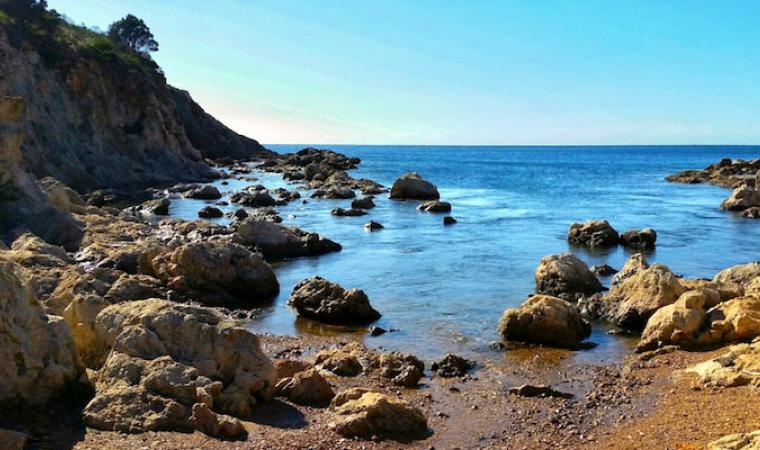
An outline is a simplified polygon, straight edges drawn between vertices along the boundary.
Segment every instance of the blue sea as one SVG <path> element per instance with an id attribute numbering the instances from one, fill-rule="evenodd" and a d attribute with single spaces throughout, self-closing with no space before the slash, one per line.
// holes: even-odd
<path id="1" fill-rule="evenodd" d="M 397 176 L 414 170 L 439 187 L 442 199 L 452 203 L 456 226 L 442 226 L 442 215 L 417 212 L 417 202 L 391 201 L 381 194 L 367 217 L 332 217 L 331 208 L 349 206 L 350 200 L 311 200 L 306 204 L 297 201 L 278 209 L 286 223 L 322 234 L 343 244 L 343 252 L 279 263 L 275 267 L 283 291 L 278 298 L 258 311 L 250 326 L 257 331 L 279 334 L 324 333 L 365 335 L 367 330 L 326 327 L 299 318 L 285 303 L 296 282 L 318 274 L 347 288 L 362 288 L 383 316 L 376 325 L 397 331 L 363 339 L 370 346 L 409 351 L 431 360 L 451 351 L 482 358 L 497 355 L 489 344 L 498 339 L 497 324 L 504 308 L 518 306 L 534 289 L 533 272 L 543 255 L 571 251 L 591 265 L 605 263 L 620 269 L 629 253 L 621 247 L 595 252 L 570 247 L 565 236 L 570 223 L 605 218 L 620 232 L 632 228 L 652 227 L 658 232 L 657 249 L 647 256 L 650 262 L 666 263 L 675 273 L 690 277 L 711 277 L 722 268 L 760 258 L 760 222 L 718 209 L 721 202 L 731 191 L 721 187 L 667 183 L 664 176 L 681 170 L 704 167 L 725 157 L 748 159 L 760 157 L 760 147 L 707 146 L 500 147 L 492 146 L 319 146 L 361 158 L 362 163 L 352 176 L 369 178 L 389 186 Z M 618 360 L 636 340 L 610 335 L 604 324 L 595 324 L 591 340 L 598 346 L 576 354 L 575 358 L 593 361 Z M 173 201 L 172 215 L 194 219 L 205 202 L 196 200 Z M 275 174 L 258 174 L 260 183 L 270 187 L 294 188 Z M 227 186 L 215 183 L 223 192 L 243 188 L 248 182 L 232 179 Z M 366 232 L 362 225 L 371 219 L 386 226 L 379 232 Z M 277 152 L 295 152 L 306 145 L 270 145 Z"/>

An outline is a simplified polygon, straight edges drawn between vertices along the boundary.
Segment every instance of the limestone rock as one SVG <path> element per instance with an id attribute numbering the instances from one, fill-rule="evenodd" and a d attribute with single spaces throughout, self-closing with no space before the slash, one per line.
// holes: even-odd
<path id="1" fill-rule="evenodd" d="M 405 199 L 428 200 L 436 200 L 440 198 L 437 188 L 431 183 L 425 180 L 418 173 L 406 173 L 394 181 L 390 193 L 390 199 Z"/>
<path id="2" fill-rule="evenodd" d="M 520 307 L 506 309 L 499 323 L 499 332 L 504 340 L 536 343 L 564 347 L 575 347 L 591 334 L 590 325 L 583 319 L 575 306 L 568 302 L 559 298 L 546 295 L 534 295 L 526 300 Z"/>
<path id="3" fill-rule="evenodd" d="M 332 283 L 320 277 L 315 277 L 302 281 L 295 286 L 287 303 L 296 309 L 300 315 L 320 322 L 342 324 L 360 324 L 369 323 L 378 319 L 380 315 L 370 304 L 369 300 L 364 292 L 358 289 L 346 290 L 336 283 Z"/>
<path id="4" fill-rule="evenodd" d="M 751 187 L 744 185 L 746 186 L 741 186 L 734 189 L 729 197 L 721 203 L 721 208 L 726 210 L 741 211 L 753 207 L 760 206 L 760 192 Z"/>
<path id="5" fill-rule="evenodd" d="M 647 269 L 649 266 L 644 255 L 641 253 L 634 253 L 628 259 L 621 270 L 614 276 L 611 284 L 614 286 L 621 283 L 625 279 L 638 272 Z"/>
<path id="6" fill-rule="evenodd" d="M 585 263 L 571 253 L 566 253 L 555 255 L 550 255 L 542 258 L 535 272 L 536 293 L 572 299 L 580 295 L 590 295 L 600 291 L 604 288 Z"/>
<path id="7" fill-rule="evenodd" d="M 630 329 L 643 329 L 647 321 L 655 311 L 664 306 L 674 303 L 684 291 L 677 277 L 672 273 L 668 267 L 661 264 L 655 264 L 646 269 L 637 271 L 619 283 L 612 286 L 607 296 L 608 300 L 617 304 L 611 318 L 619 326 Z"/>
<path id="8" fill-rule="evenodd" d="M 751 263 L 736 265 L 723 270 L 716 274 L 712 281 L 719 282 L 731 282 L 736 283 L 743 287 L 749 284 L 751 281 L 760 276 L 760 262 L 751 262 Z"/>
<path id="9" fill-rule="evenodd" d="M 708 296 L 720 296 L 717 292 L 706 289 L 699 291 L 688 291 L 682 294 L 676 302 L 658 309 L 648 320 L 637 348 L 639 352 L 647 351 L 665 345 L 678 345 L 682 347 L 688 347 L 694 345 L 698 338 L 705 318 L 705 305 Z"/>
<path id="10" fill-rule="evenodd" d="M 760 335 L 760 297 L 746 296 L 732 299 L 721 303 L 707 311 L 707 319 L 708 327 L 700 338 L 705 344 L 718 343 L 727 343 L 747 341 Z"/>
<path id="11" fill-rule="evenodd" d="M 567 237 L 568 241 L 573 244 L 592 248 L 597 247 L 597 248 L 614 246 L 618 244 L 619 236 L 618 232 L 605 220 L 591 220 L 584 223 L 574 223 L 570 226 Z"/>
<path id="12" fill-rule="evenodd" d="M 760 430 L 756 430 L 752 432 L 741 433 L 725 436 L 708 444 L 707 450 L 756 450 L 760 449 Z"/>
<path id="13" fill-rule="evenodd" d="M 244 440 L 249 436 L 247 431 L 239 420 L 230 416 L 213 412 L 209 406 L 203 403 L 195 403 L 192 408 L 192 414 L 190 418 L 190 422 L 195 429 L 210 436 L 230 440 Z"/>
<path id="14" fill-rule="evenodd" d="M 363 348 L 354 342 L 336 349 L 320 351 L 316 356 L 315 364 L 339 376 L 350 377 L 356 376 L 362 373 L 365 369 L 365 365 L 369 367 L 373 364 L 370 360 L 364 356 Z"/>
<path id="15" fill-rule="evenodd" d="M 97 338 L 94 327 L 97 315 L 111 303 L 98 296 L 94 295 L 89 295 L 85 296 L 77 295 L 69 304 L 63 312 L 63 316 L 71 329 L 76 347 L 82 360 L 87 367 L 93 368 L 97 368 L 101 366 L 108 349 L 102 347 L 101 342 Z"/>
<path id="16" fill-rule="evenodd" d="M 462 377 L 475 366 L 474 362 L 453 354 L 448 354 L 440 361 L 432 364 L 431 369 L 436 372 L 440 376 L 445 378 L 458 377 Z"/>
<path id="17" fill-rule="evenodd" d="M 708 386 L 731 387 L 749 385 L 760 387 L 760 341 L 750 344 L 740 344 L 730 347 L 728 351 L 722 355 L 689 368 L 685 371 L 697 374 L 701 383 Z"/>
<path id="18" fill-rule="evenodd" d="M 331 406 L 334 412 L 334 421 L 332 425 L 337 433 L 343 436 L 370 439 L 374 436 L 398 440 L 413 439 L 420 439 L 429 435 L 426 418 L 421 411 L 403 400 L 390 397 L 380 393 L 367 391 L 362 389 L 351 389 L 342 393 L 335 398 Z"/>
<path id="19" fill-rule="evenodd" d="M 290 359 L 281 359 L 275 361 L 274 365 L 276 370 L 276 380 L 278 381 L 284 378 L 288 378 L 293 377 L 296 373 L 308 370 L 313 366 L 307 362 Z"/>
<path id="20" fill-rule="evenodd" d="M 297 404 L 305 406 L 324 407 L 328 406 L 335 395 L 329 383 L 321 376 L 317 370 L 312 368 L 295 374 L 291 377 L 281 379 L 276 385 L 274 390 L 276 395 L 286 397 L 291 401 Z"/>

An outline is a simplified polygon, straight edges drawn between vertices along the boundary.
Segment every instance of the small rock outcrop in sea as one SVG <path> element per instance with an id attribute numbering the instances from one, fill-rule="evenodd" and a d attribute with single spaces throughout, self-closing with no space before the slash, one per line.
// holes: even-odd
<path id="1" fill-rule="evenodd" d="M 390 199 L 438 200 L 440 195 L 436 187 L 431 183 L 425 180 L 418 173 L 406 173 L 394 181 L 390 193 Z"/>
<path id="2" fill-rule="evenodd" d="M 426 418 L 420 410 L 403 400 L 361 388 L 352 388 L 341 392 L 332 400 L 331 407 L 334 417 L 332 426 L 337 433 L 343 436 L 365 439 L 371 439 L 375 437 L 399 440 L 421 439 L 426 437 L 431 433 L 428 429 Z"/>
<path id="3" fill-rule="evenodd" d="M 737 211 L 742 211 L 752 207 L 760 207 L 760 191 L 758 191 L 753 187 L 748 186 L 741 186 L 734 189 L 729 197 L 721 203 L 721 208 L 726 210 Z"/>
<path id="4" fill-rule="evenodd" d="M 210 200 L 215 200 L 221 198 L 222 196 L 218 189 L 216 187 L 209 185 L 203 185 L 188 190 L 182 193 L 184 197 L 193 199 Z"/>
<path id="5" fill-rule="evenodd" d="M 376 231 L 384 228 L 384 227 L 381 223 L 374 221 L 370 221 L 364 225 L 364 229 L 371 231 Z"/>
<path id="6" fill-rule="evenodd" d="M 76 381 L 84 370 L 79 358 L 69 326 L 61 317 L 48 315 L 44 313 L 39 302 L 28 285 L 20 280 L 17 274 L 18 266 L 13 263 L 0 261 L 0 310 L 4 311 L 0 317 L 0 359 L 5 362 L 0 365 L 0 398 L 5 404 L 19 401 L 29 403 L 41 403 L 61 393 L 67 385 Z"/>
<path id="7" fill-rule="evenodd" d="M 371 197 L 364 197 L 362 198 L 353 200 L 351 204 L 351 209 L 362 209 L 364 210 L 374 208 L 376 205 Z"/>
<path id="8" fill-rule="evenodd" d="M 295 286 L 287 303 L 296 309 L 299 315 L 325 323 L 346 324 L 364 324 L 372 322 L 380 318 L 380 314 L 371 305 L 365 293 L 359 289 L 346 290 L 336 283 L 330 282 L 320 277 L 315 277 L 302 281 Z"/>
<path id="9" fill-rule="evenodd" d="M 629 230 L 620 235 L 620 242 L 623 246 L 635 249 L 644 250 L 649 250 L 654 249 L 657 237 L 657 233 L 651 227 L 639 230 Z"/>
<path id="10" fill-rule="evenodd" d="M 542 258 L 534 274 L 536 285 L 536 293 L 550 295 L 573 300 L 579 296 L 594 294 L 603 290 L 602 285 L 584 262 L 571 253 L 562 253 L 564 254 L 550 255 Z"/>
<path id="11" fill-rule="evenodd" d="M 338 217 L 353 217 L 366 215 L 367 211 L 360 209 L 352 208 L 348 209 L 340 208 L 335 208 L 331 211 L 331 215 Z"/>
<path id="12" fill-rule="evenodd" d="M 733 160 L 729 158 L 724 158 L 720 162 L 712 164 L 701 170 L 688 170 L 671 175 L 666 177 L 666 181 L 692 184 L 699 183 L 706 183 L 724 187 L 733 188 L 743 184 L 748 184 L 755 187 L 755 177 L 760 167 L 760 159 L 751 160 L 747 161 L 743 160 Z"/>
<path id="13" fill-rule="evenodd" d="M 95 323 L 95 332 L 102 348 L 111 349 L 104 364 L 94 375 L 96 396 L 84 408 L 84 419 L 87 426 L 98 429 L 126 432 L 139 432 L 164 430 L 189 431 L 195 428 L 206 433 L 217 428 L 199 425 L 209 423 L 208 417 L 198 417 L 198 414 L 212 414 L 217 424 L 232 423 L 219 429 L 239 429 L 236 419 L 221 414 L 243 417 L 250 415 L 252 406 L 260 400 L 270 399 L 275 375 L 273 364 L 261 350 L 257 337 L 234 321 L 212 309 L 179 304 L 157 299 L 111 305 L 98 314 Z M 210 411 L 200 410 L 199 404 L 208 407 Z"/>
<path id="14" fill-rule="evenodd" d="M 469 370 L 470 370 L 475 366 L 474 362 L 453 354 L 448 354 L 440 361 L 436 362 L 431 365 L 431 369 L 440 376 L 446 378 L 465 376 Z"/>
<path id="15" fill-rule="evenodd" d="M 611 247 L 617 245 L 619 240 L 619 233 L 605 220 L 591 220 L 584 223 L 574 223 L 569 227 L 567 238 L 570 243 L 577 245 L 593 248 Z"/>
<path id="16" fill-rule="evenodd" d="M 230 202 L 253 208 L 275 206 L 277 202 L 263 186 L 255 186 L 257 187 L 248 188 L 243 191 L 233 193 L 230 197 Z"/>
<path id="17" fill-rule="evenodd" d="M 283 378 L 276 383 L 274 390 L 275 396 L 285 397 L 294 403 L 305 406 L 324 407 L 328 406 L 335 395 L 331 386 L 319 373 L 316 369 L 311 368 L 304 371 L 298 372 L 289 377 Z"/>
<path id="18" fill-rule="evenodd" d="M 341 245 L 315 233 L 309 233 L 297 228 L 288 228 L 278 224 L 250 217 L 235 224 L 233 239 L 236 242 L 249 247 L 258 249 L 267 259 L 276 260 L 302 256 L 313 256 L 336 252 L 341 250 Z"/>
<path id="19" fill-rule="evenodd" d="M 457 223 L 457 221 L 454 217 L 450 216 L 445 216 L 443 219 L 443 224 L 446 225 L 452 225 Z"/>
<path id="20" fill-rule="evenodd" d="M 204 207 L 198 211 L 198 216 L 202 218 L 220 218 L 224 216 L 224 213 L 219 209 L 215 207 L 209 205 Z"/>
<path id="21" fill-rule="evenodd" d="M 572 304 L 559 298 L 546 295 L 535 295 L 530 297 L 519 307 L 506 309 L 499 323 L 499 331 L 503 340 L 542 344 L 561 347 L 576 347 L 591 334 L 591 327 L 581 316 L 577 308 Z"/>
<path id="22" fill-rule="evenodd" d="M 418 210 L 426 212 L 437 213 L 441 213 L 450 212 L 452 208 L 450 203 L 448 202 L 436 200 L 429 200 L 422 203 L 418 206 Z"/>

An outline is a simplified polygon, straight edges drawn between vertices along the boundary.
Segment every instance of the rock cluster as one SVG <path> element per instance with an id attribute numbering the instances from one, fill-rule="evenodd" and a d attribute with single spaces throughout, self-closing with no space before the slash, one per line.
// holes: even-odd
<path id="1" fill-rule="evenodd" d="M 572 223 L 568 231 L 567 238 L 571 244 L 593 248 L 600 248 L 611 247 L 619 244 L 630 248 L 642 250 L 652 250 L 655 246 L 657 236 L 656 231 L 650 228 L 629 230 L 620 234 L 605 220 L 591 220 L 584 223 Z"/>
<path id="2" fill-rule="evenodd" d="M 733 188 L 746 183 L 755 186 L 754 179 L 760 167 L 760 159 L 751 160 L 747 161 L 743 160 L 734 160 L 725 158 L 717 163 L 712 164 L 701 170 L 688 170 L 671 175 L 666 177 L 666 181 L 691 184 L 702 183 L 706 183 L 723 187 Z"/>

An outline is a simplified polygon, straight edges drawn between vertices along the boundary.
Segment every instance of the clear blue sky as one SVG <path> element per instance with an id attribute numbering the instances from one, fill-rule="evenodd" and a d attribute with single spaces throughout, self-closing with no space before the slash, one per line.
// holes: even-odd
<path id="1" fill-rule="evenodd" d="M 172 84 L 188 90 L 203 107 L 236 130 L 267 143 L 528 144 L 597 144 L 760 143 L 760 0 L 675 1 L 517 0 L 512 1 L 374 0 L 249 1 L 245 0 L 49 0 L 49 5 L 77 22 L 105 29 L 109 23 L 131 12 L 145 20 L 157 37 L 161 49 L 155 56 Z"/>

